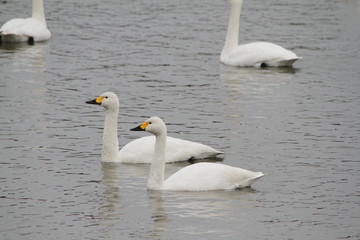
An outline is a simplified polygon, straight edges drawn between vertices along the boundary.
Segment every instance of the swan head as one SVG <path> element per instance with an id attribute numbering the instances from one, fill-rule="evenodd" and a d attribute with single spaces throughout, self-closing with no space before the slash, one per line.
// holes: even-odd
<path id="1" fill-rule="evenodd" d="M 157 136 L 165 134 L 166 135 L 167 130 L 164 121 L 158 117 L 151 117 L 145 121 L 137 127 L 130 129 L 130 131 L 144 131 L 149 132 Z"/>
<path id="2" fill-rule="evenodd" d="M 119 100 L 116 94 L 112 92 L 105 92 L 95 99 L 94 100 L 86 101 L 87 104 L 94 104 L 103 106 L 105 109 L 110 110 L 115 109 L 113 110 L 118 110 L 119 106 Z"/>

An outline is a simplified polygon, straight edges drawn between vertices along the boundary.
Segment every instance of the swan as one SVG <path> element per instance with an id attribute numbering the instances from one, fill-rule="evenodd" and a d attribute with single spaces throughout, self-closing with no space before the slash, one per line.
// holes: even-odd
<path id="1" fill-rule="evenodd" d="M 239 27 L 241 8 L 243 0 L 228 0 L 230 7 L 230 15 L 226 38 L 224 46 L 221 53 L 220 59 L 222 63 L 232 66 L 247 67 L 274 67 L 291 66 L 296 61 L 301 58 L 294 53 L 278 45 L 267 42 L 255 42 L 246 44 L 238 45 Z"/>
<path id="2" fill-rule="evenodd" d="M 163 120 L 158 117 L 151 117 L 140 125 L 130 130 L 133 131 L 146 131 L 152 133 L 156 138 L 154 149 L 154 158 L 151 164 L 147 186 L 148 190 L 166 190 L 189 191 L 230 190 L 245 187 L 249 187 L 252 183 L 263 176 L 265 175 L 260 172 L 255 172 L 218 163 L 198 163 L 184 167 L 165 180 L 164 179 L 165 161 L 167 141 L 167 129 Z"/>
<path id="3" fill-rule="evenodd" d="M 43 0 L 33 0 L 32 5 L 32 18 L 17 18 L 7 21 L 0 29 L 0 41 L 7 42 L 27 42 L 31 44 L 37 41 L 44 41 L 50 39 L 51 35 L 50 31 L 48 30 L 45 18 L 43 3 Z"/>
<path id="4" fill-rule="evenodd" d="M 112 92 L 105 92 L 95 99 L 85 103 L 100 105 L 106 109 L 101 159 L 102 162 L 112 162 L 135 163 L 150 163 L 152 160 L 153 152 L 155 141 L 155 136 L 150 136 L 144 137 L 134 140 L 122 147 L 119 152 L 117 129 L 117 124 L 119 108 L 119 100 L 116 94 Z M 168 144 L 166 150 L 166 158 L 165 160 L 167 163 L 172 162 L 185 161 L 191 159 L 201 159 L 211 157 L 223 153 L 208 146 L 198 143 L 171 137 L 167 137 Z"/>

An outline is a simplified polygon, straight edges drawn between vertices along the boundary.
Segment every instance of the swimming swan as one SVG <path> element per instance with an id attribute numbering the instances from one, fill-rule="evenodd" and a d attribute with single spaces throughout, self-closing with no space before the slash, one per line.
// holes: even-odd
<path id="1" fill-rule="evenodd" d="M 119 100 L 116 94 L 112 92 L 105 92 L 95 99 L 85 103 L 100 105 L 106 109 L 101 159 L 102 162 L 113 162 L 136 163 L 151 163 L 153 156 L 153 152 L 155 141 L 155 136 L 149 136 L 136 139 L 127 144 L 119 151 L 117 128 L 117 124 L 119 109 Z M 168 144 L 166 151 L 166 162 L 172 162 L 185 161 L 191 159 L 199 159 L 211 157 L 223 153 L 208 146 L 198 143 L 175 138 L 169 137 L 167 138 Z"/>
<path id="2" fill-rule="evenodd" d="M 226 38 L 225 44 L 222 50 L 220 58 L 221 62 L 227 65 L 243 67 L 271 67 L 292 66 L 292 64 L 300 58 L 295 53 L 275 44 L 267 42 L 257 42 L 240 45 L 238 45 L 239 27 L 241 8 L 243 0 L 228 0 L 230 7 L 230 15 Z"/>
<path id="3" fill-rule="evenodd" d="M 36 41 L 44 41 L 50 39 L 51 34 L 47 27 L 45 17 L 43 5 L 43 0 L 33 0 L 32 5 L 32 18 L 18 18 L 7 21 L 0 29 L 0 41 L 7 42 L 26 42 L 32 43 Z"/>
<path id="4" fill-rule="evenodd" d="M 260 172 L 255 172 L 222 164 L 214 163 L 199 163 L 190 165 L 183 168 L 178 171 L 165 180 L 164 179 L 165 162 L 167 139 L 167 129 L 165 124 L 159 117 L 151 117 L 136 128 L 130 129 L 133 131 L 146 131 L 155 135 L 156 139 L 153 156 L 154 158 L 151 164 L 147 187 L 150 190 L 167 190 L 190 191 L 228 190 L 240 188 L 249 186 L 258 179 L 265 175 Z"/>

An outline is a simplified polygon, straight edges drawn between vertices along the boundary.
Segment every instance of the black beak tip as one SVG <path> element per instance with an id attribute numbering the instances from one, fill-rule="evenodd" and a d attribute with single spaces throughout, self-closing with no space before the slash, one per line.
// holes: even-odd
<path id="1" fill-rule="evenodd" d="M 143 131 L 145 130 L 139 127 L 141 126 L 136 127 L 129 130 L 131 131 Z"/>
<path id="2" fill-rule="evenodd" d="M 99 104 L 95 101 L 97 100 L 95 98 L 94 100 L 86 101 L 87 104 Z"/>

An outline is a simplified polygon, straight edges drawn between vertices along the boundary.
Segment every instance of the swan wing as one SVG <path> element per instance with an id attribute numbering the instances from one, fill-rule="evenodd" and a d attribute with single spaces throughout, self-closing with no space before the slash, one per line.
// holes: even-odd
<path id="1" fill-rule="evenodd" d="M 294 53 L 278 45 L 272 43 L 266 42 L 256 42 L 240 45 L 232 50 L 232 51 L 220 60 L 227 65 L 235 66 L 248 67 L 253 67 L 270 66 L 274 67 L 285 66 L 290 66 L 296 61 L 301 58 Z"/>
<path id="2" fill-rule="evenodd" d="M 197 191 L 224 190 L 240 188 L 249 186 L 258 179 L 265 175 L 260 172 L 254 172 L 244 169 L 234 167 L 226 165 L 215 163 L 197 163 L 183 168 L 171 176 L 165 181 L 163 186 L 163 190 Z"/>
<path id="3" fill-rule="evenodd" d="M 48 30 L 46 25 L 40 21 L 33 18 L 27 18 L 25 19 L 19 18 L 13 19 L 5 23 L 0 29 L 1 35 L 4 36 L 5 40 L 10 39 L 14 41 L 27 41 L 30 36 L 36 41 L 42 41 L 50 39 L 51 35 L 50 31 Z"/>
<path id="4" fill-rule="evenodd" d="M 20 28 L 18 27 L 22 25 L 23 25 L 25 21 L 25 19 L 21 18 L 17 18 L 8 21 L 1 26 L 0 31 L 4 34 L 6 34 L 10 32 L 14 29 Z"/>
<path id="5" fill-rule="evenodd" d="M 223 153 L 203 144 L 198 143 L 180 139 L 167 136 L 167 139 L 165 155 L 165 161 L 166 163 L 182 161 L 186 161 L 192 158 L 198 159 L 205 158 L 219 154 Z M 153 158 L 155 141 L 155 136 L 147 136 L 140 138 L 136 139 L 127 144 L 120 150 L 119 155 L 120 162 L 135 163 L 151 163 Z"/>
<path id="6" fill-rule="evenodd" d="M 119 158 L 120 162 L 131 163 L 151 163 L 152 159 L 153 159 L 154 151 L 155 137 L 153 136 L 148 136 L 144 137 L 138 138 L 130 142 L 124 146 L 123 146 L 119 152 Z"/>
<path id="7" fill-rule="evenodd" d="M 220 154 L 224 153 L 213 148 L 209 146 L 199 143 L 181 139 L 167 136 L 166 152 L 165 159 L 166 157 L 166 162 L 171 162 L 182 161 L 192 159 L 202 159 L 206 158 Z"/>

